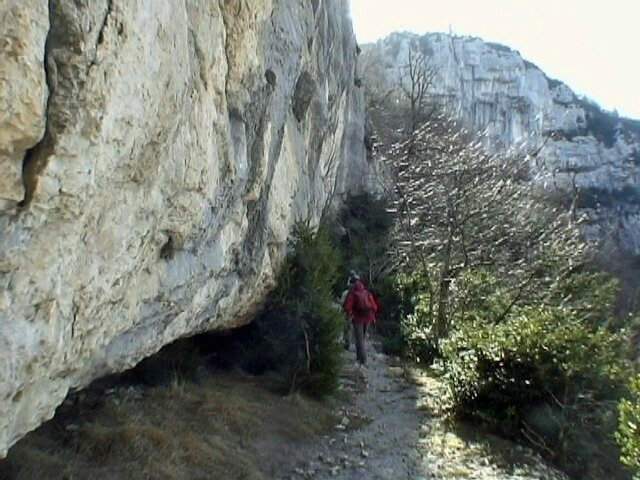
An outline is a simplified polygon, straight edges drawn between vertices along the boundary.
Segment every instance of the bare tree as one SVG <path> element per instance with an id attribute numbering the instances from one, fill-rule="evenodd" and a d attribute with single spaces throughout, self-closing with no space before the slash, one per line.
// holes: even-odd
<path id="1" fill-rule="evenodd" d="M 395 80 L 385 68 L 384 59 L 375 49 L 366 53 L 361 66 L 367 102 L 367 114 L 373 125 L 379 144 L 384 154 L 394 143 L 410 139 L 417 127 L 426 121 L 439 109 L 431 93 L 436 71 L 429 59 L 419 48 L 418 43 L 410 43 L 405 64 L 400 67 L 399 78 Z"/>
<path id="2" fill-rule="evenodd" d="M 529 300 L 535 298 L 543 303 L 560 279 L 583 262 L 587 247 L 581 240 L 575 217 L 545 203 L 527 177 L 527 157 L 501 153 L 491 154 L 486 151 L 481 137 L 470 138 L 455 122 L 446 120 L 441 113 L 416 129 L 411 138 L 398 144 L 387 158 L 396 175 L 396 208 L 399 214 L 396 234 L 397 246 L 396 251 L 407 264 L 419 265 L 426 271 L 430 302 L 428 316 L 431 320 L 435 336 L 440 339 L 446 334 L 451 314 L 449 300 L 452 282 L 465 270 L 489 269 L 511 287 L 513 301 L 500 316 L 505 317 L 511 308 L 525 297 Z"/>
<path id="3" fill-rule="evenodd" d="M 449 300 L 452 285 L 462 272 L 475 269 L 488 269 L 506 281 L 512 291 L 513 304 L 506 307 L 503 317 L 519 302 L 535 294 L 542 303 L 567 270 L 582 264 L 587 248 L 580 240 L 577 215 L 568 215 L 559 205 L 551 207 L 528 179 L 528 165 L 539 154 L 542 147 L 527 154 L 488 153 L 486 149 L 487 139 L 481 135 L 472 136 L 444 114 L 433 97 L 433 87 L 436 71 L 417 43 L 411 43 L 408 50 L 406 63 L 400 70 L 399 88 L 389 90 L 381 80 L 386 77 L 382 58 L 370 57 L 365 72 L 365 84 L 371 85 L 368 112 L 383 144 L 377 153 L 394 178 L 390 192 L 398 218 L 396 226 L 393 265 L 404 263 L 420 268 L 425 280 L 429 302 L 427 316 L 432 323 L 437 337 L 445 336 L 452 312 Z"/>
<path id="4" fill-rule="evenodd" d="M 432 67 L 429 59 L 411 42 L 408 51 L 407 62 L 402 68 L 402 72 L 400 78 L 400 88 L 409 103 L 409 124 L 408 135 L 410 135 L 435 112 L 435 105 L 428 105 L 429 95 L 429 91 L 436 73 L 436 69 Z"/>

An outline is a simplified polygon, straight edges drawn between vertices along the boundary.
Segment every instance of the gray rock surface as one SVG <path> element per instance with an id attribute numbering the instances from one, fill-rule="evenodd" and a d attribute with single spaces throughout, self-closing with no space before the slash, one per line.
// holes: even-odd
<path id="1" fill-rule="evenodd" d="M 539 68 L 522 58 L 518 52 L 504 46 L 486 42 L 478 38 L 454 36 L 437 33 L 422 36 L 406 33 L 395 33 L 377 43 L 363 46 L 363 62 L 366 79 L 398 90 L 403 78 L 406 86 L 409 51 L 423 53 L 433 74 L 428 94 L 473 132 L 486 132 L 490 148 L 508 149 L 513 148 L 534 152 L 542 148 L 536 158 L 531 160 L 531 172 L 540 186 L 548 191 L 574 192 L 574 187 L 581 192 L 580 202 L 591 219 L 590 234 L 601 236 L 611 233 L 625 251 L 640 256 L 640 121 L 619 118 L 580 98 L 564 83 L 548 78 Z"/>
<path id="2" fill-rule="evenodd" d="M 361 190 L 373 184 L 373 168 L 364 157 L 364 94 L 354 83 L 356 48 L 345 0 L 178 1 L 130 0 L 5 0 L 0 6 L 0 242 L 0 456 L 25 433 L 51 417 L 70 389 L 81 387 L 100 375 L 125 369 L 177 338 L 207 330 L 225 329 L 248 322 L 262 302 L 285 255 L 287 237 L 296 218 L 317 219 L 343 192 Z"/>

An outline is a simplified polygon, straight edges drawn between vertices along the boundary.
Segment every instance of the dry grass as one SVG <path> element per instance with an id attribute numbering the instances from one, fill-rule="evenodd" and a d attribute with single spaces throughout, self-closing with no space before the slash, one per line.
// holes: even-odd
<path id="1" fill-rule="evenodd" d="M 312 440 L 315 435 L 327 431 L 336 421 L 329 405 L 295 395 L 284 397 L 272 392 L 270 381 L 234 373 L 218 373 L 198 383 L 176 380 L 167 385 L 145 389 L 141 398 L 121 394 L 99 397 L 88 411 L 86 407 L 64 407 L 52 421 L 28 436 L 11 449 L 8 458 L 0 463 L 0 479 L 23 480 L 40 479 L 44 480 L 107 479 L 271 479 L 277 471 L 297 461 L 289 453 L 292 445 Z"/>

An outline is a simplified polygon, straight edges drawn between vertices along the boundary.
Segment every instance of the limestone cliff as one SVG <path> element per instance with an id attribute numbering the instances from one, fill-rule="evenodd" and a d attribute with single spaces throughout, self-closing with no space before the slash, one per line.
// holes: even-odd
<path id="1" fill-rule="evenodd" d="M 589 235 L 602 236 L 611 233 L 625 251 L 640 256 L 640 122 L 618 117 L 579 97 L 564 83 L 548 78 L 539 68 L 522 58 L 517 51 L 476 38 L 436 34 L 419 35 L 398 32 L 375 44 L 363 46 L 363 64 L 370 66 L 366 72 L 376 83 L 385 82 L 389 88 L 398 88 L 402 78 L 406 82 L 409 51 L 423 54 L 431 74 L 428 94 L 472 131 L 486 132 L 491 148 L 517 148 L 535 152 L 541 149 L 531 165 L 531 173 L 540 186 L 551 192 L 579 192 L 578 203 L 590 217 Z"/>
<path id="2" fill-rule="evenodd" d="M 364 154 L 364 107 L 362 91 L 354 80 L 357 51 L 345 0 L 169 0 L 5 0 L 0 6 L 0 350 L 0 458 L 18 438 L 50 417 L 71 388 L 82 387 L 98 376 L 128 368 L 174 339 L 202 331 L 228 328 L 248 321 L 274 282 L 274 275 L 283 259 L 290 227 L 296 218 L 317 218 L 342 192 L 365 189 L 371 182 L 372 169 Z"/>

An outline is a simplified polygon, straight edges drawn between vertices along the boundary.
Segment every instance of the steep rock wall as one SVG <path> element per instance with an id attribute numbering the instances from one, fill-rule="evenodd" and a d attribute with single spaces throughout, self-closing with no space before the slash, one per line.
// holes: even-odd
<path id="1" fill-rule="evenodd" d="M 176 338 L 203 331 L 229 328 L 248 322 L 271 286 L 285 253 L 287 237 L 295 218 L 318 218 L 342 192 L 363 190 L 372 184 L 373 167 L 364 159 L 364 95 L 354 83 L 356 48 L 345 0 L 260 0 L 5 0 L 0 7 L 0 261 L 0 458 L 17 439 L 50 417 L 70 389 L 83 386 L 98 376 L 128 368 Z"/>
<path id="2" fill-rule="evenodd" d="M 619 118 L 580 98 L 564 83 L 550 79 L 537 67 L 523 59 L 517 51 L 476 38 L 435 33 L 422 36 L 406 33 L 396 33 L 374 44 L 363 46 L 363 64 L 370 67 L 363 72 L 379 84 L 381 77 L 388 87 L 398 89 L 401 81 L 408 82 L 407 64 L 410 51 L 423 53 L 432 75 L 428 93 L 471 131 L 486 132 L 490 147 L 502 149 L 518 148 L 540 153 L 532 160 L 531 171 L 538 184 L 550 192 L 580 192 L 580 204 L 591 219 L 588 234 L 601 237 L 611 234 L 625 251 L 640 256 L 640 121 Z"/>

